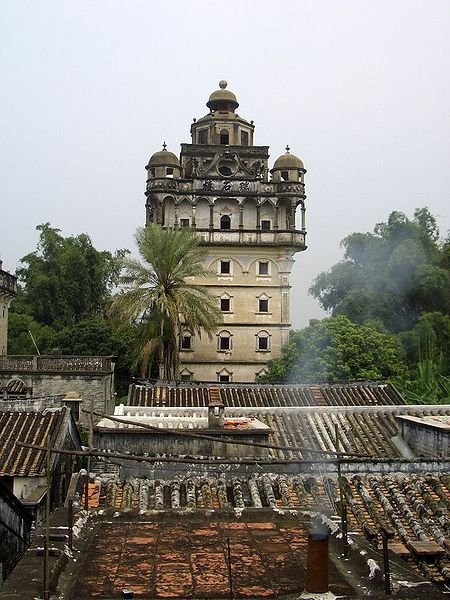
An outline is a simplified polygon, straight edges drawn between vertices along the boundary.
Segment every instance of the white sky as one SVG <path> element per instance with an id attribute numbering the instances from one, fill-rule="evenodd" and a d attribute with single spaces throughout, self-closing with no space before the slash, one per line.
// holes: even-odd
<path id="1" fill-rule="evenodd" d="M 307 291 L 314 277 L 340 259 L 339 241 L 353 231 L 370 231 L 394 209 L 412 215 L 414 208 L 427 205 L 436 216 L 443 236 L 450 227 L 450 2 L 446 0 L 239 0 L 171 0 L 2 0 L 0 27 L 0 255 L 6 269 L 14 271 L 20 258 L 35 248 L 37 239 L 36 225 L 48 221 L 65 235 L 88 233 L 97 249 L 134 248 L 133 233 L 145 220 L 145 163 L 165 140 L 169 150 L 179 153 L 179 143 L 190 141 L 189 123 L 208 112 L 205 103 L 220 79 L 226 79 L 240 101 L 239 114 L 256 124 L 256 144 L 271 146 L 271 163 L 283 152 L 287 143 L 306 165 L 308 250 L 298 256 L 293 275 L 292 316 L 296 328 L 322 313 Z"/>

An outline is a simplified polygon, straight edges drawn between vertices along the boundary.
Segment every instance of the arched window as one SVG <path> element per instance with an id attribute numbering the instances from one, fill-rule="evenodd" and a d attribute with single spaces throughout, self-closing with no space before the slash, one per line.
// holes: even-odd
<path id="1" fill-rule="evenodd" d="M 220 352 L 230 352 L 232 349 L 232 336 L 229 331 L 224 330 L 224 331 L 219 332 L 218 337 L 217 335 L 218 345 L 217 350 Z"/>
<path id="2" fill-rule="evenodd" d="M 270 336 L 268 332 L 266 331 L 260 331 L 256 336 L 256 351 L 265 352 L 270 352 Z"/>
<path id="3" fill-rule="evenodd" d="M 231 228 L 231 219 L 229 215 L 222 215 L 220 221 L 220 229 L 223 230 L 230 230 Z"/>
<path id="4" fill-rule="evenodd" d="M 229 143 L 229 134 L 228 130 L 224 129 L 220 131 L 220 144 L 223 145 L 228 145 Z"/>

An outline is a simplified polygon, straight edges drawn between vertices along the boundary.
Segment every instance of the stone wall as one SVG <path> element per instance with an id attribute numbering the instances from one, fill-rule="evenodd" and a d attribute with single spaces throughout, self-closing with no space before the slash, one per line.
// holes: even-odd
<path id="1" fill-rule="evenodd" d="M 51 357 L 9 357 L 0 357 L 0 387 L 4 400 L 8 400 L 8 395 L 5 391 L 12 380 L 19 380 L 23 382 L 32 397 L 65 396 L 71 392 L 75 392 L 82 400 L 80 409 L 88 410 L 92 409 L 103 414 L 111 414 L 114 410 L 115 399 L 114 392 L 114 364 L 111 357 L 77 357 L 73 356 Z M 87 421 L 87 416 L 80 410 L 80 422 L 84 425 Z"/>
<path id="2" fill-rule="evenodd" d="M 399 424 L 402 436 L 418 457 L 423 457 L 444 458 L 446 459 L 450 457 L 449 449 L 450 433 L 450 428 L 436 423 L 426 422 L 418 418 L 407 416 L 398 416 L 397 420 Z"/>
<path id="3" fill-rule="evenodd" d="M 31 519 L 17 500 L 2 486 L 0 486 L 0 583 L 6 579 L 13 569 L 24 553 L 29 542 L 31 526 Z"/>

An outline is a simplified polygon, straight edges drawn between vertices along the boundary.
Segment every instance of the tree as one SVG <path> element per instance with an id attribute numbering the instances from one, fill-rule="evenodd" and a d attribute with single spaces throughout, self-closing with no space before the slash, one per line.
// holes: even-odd
<path id="1" fill-rule="evenodd" d="M 118 251 L 114 254 L 107 251 L 99 251 L 95 249 L 88 235 L 83 233 L 75 237 L 62 237 L 59 230 L 51 227 L 48 222 L 35 228 L 40 232 L 37 250 L 21 258 L 22 266 L 17 272 L 23 293 L 17 305 L 17 310 L 12 304 L 12 311 L 26 312 L 42 325 L 50 325 L 57 329 L 77 322 L 88 317 L 101 315 L 105 304 L 118 280 L 121 261 L 126 251 Z"/>
<path id="2" fill-rule="evenodd" d="M 346 317 L 342 315 L 321 320 L 311 320 L 310 325 L 302 330 L 292 332 L 288 344 L 283 347 L 281 359 L 270 361 L 268 373 L 262 380 L 270 383 L 280 382 L 299 383 L 323 381 L 332 382 L 367 379 L 384 380 L 404 374 L 406 370 L 402 357 L 400 346 L 394 336 L 379 331 L 374 328 L 353 323 Z"/>
<path id="3" fill-rule="evenodd" d="M 450 311 L 450 297 L 449 240 L 440 243 L 436 221 L 426 207 L 415 211 L 413 221 L 400 212 L 392 212 L 386 223 L 377 223 L 373 233 L 352 233 L 341 242 L 344 249 L 344 259 L 316 278 L 310 289 L 310 293 L 317 298 L 324 309 L 330 311 L 334 316 L 344 314 L 356 323 L 381 322 L 390 332 L 406 331 L 414 326 L 422 312 L 438 311 L 448 315 Z"/>
<path id="4" fill-rule="evenodd" d="M 219 323 L 220 315 L 216 300 L 204 286 L 192 283 L 191 279 L 205 276 L 209 273 L 202 264 L 203 251 L 194 232 L 187 228 L 177 229 L 164 229 L 158 225 L 151 224 L 145 228 L 138 228 L 135 237 L 139 253 L 142 261 L 128 257 L 124 261 L 124 273 L 121 278 L 124 289 L 114 300 L 111 314 L 127 322 L 141 322 L 140 335 L 143 376 L 148 373 L 153 361 L 157 361 L 161 377 L 168 380 L 177 378 L 179 364 L 178 349 L 178 336 L 182 328 L 200 336 L 204 330 L 209 336 Z"/>
<path id="5" fill-rule="evenodd" d="M 115 357 L 115 380 L 119 395 L 126 393 L 132 366 L 132 357 L 130 351 L 136 336 L 135 328 L 125 325 L 118 328 L 99 317 L 93 317 L 64 328 L 55 333 L 49 341 L 45 352 L 51 354 L 86 355 L 110 355 Z"/>

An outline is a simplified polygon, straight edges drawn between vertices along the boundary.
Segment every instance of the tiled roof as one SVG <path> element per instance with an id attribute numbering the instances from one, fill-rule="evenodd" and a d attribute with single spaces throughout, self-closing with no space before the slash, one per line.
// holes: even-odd
<path id="1" fill-rule="evenodd" d="M 216 386 L 186 385 L 162 385 L 158 386 L 132 385 L 129 391 L 129 404 L 138 406 L 207 407 L 211 398 L 217 399 L 217 392 L 224 405 L 230 407 L 262 407 L 277 406 L 281 407 L 310 406 L 356 406 L 387 405 L 402 405 L 406 402 L 393 386 L 385 384 L 368 383 L 366 384 L 332 385 L 317 384 L 313 385 L 280 385 L 276 386 L 260 385 L 241 385 L 237 386 L 229 385 Z"/>
<path id="2" fill-rule="evenodd" d="M 450 476 L 443 474 L 416 475 L 412 474 L 367 474 L 362 475 L 356 474 L 343 476 L 343 490 L 348 512 L 348 530 L 364 537 L 377 548 L 381 548 L 381 526 L 386 526 L 394 530 L 395 534 L 390 543 L 394 551 L 403 555 L 412 566 L 425 577 L 438 583 L 450 581 L 450 556 L 448 551 L 450 528 Z M 145 479 L 132 479 L 120 481 L 114 477 L 104 476 L 96 480 L 96 493 L 92 488 L 92 508 L 134 509 L 142 511 L 176 509 L 237 509 L 269 507 L 278 510 L 319 512 L 337 516 L 336 508 L 339 497 L 338 477 L 329 475 L 287 475 L 265 474 L 246 477 L 233 477 L 224 474 L 219 476 L 177 477 L 168 481 Z M 426 552 L 430 558 L 425 559 Z"/>
<path id="3" fill-rule="evenodd" d="M 18 441 L 36 445 L 46 446 L 49 435 L 53 446 L 57 441 L 69 414 L 67 408 L 53 410 L 47 410 L 43 412 L 0 412 L 0 475 L 19 476 L 34 476 L 44 474 L 45 470 L 46 453 L 39 450 L 20 447 L 17 443 Z"/>

